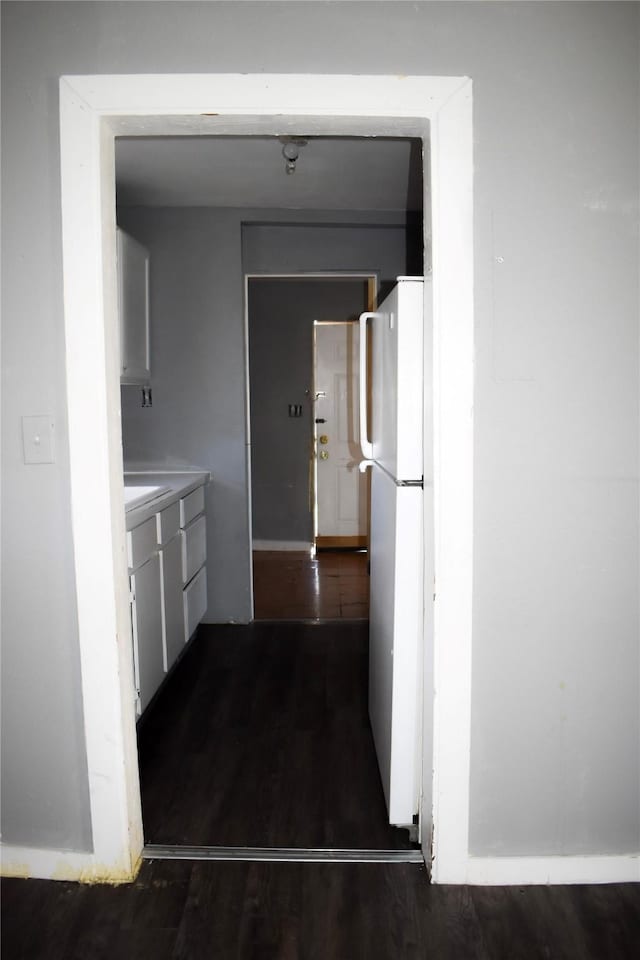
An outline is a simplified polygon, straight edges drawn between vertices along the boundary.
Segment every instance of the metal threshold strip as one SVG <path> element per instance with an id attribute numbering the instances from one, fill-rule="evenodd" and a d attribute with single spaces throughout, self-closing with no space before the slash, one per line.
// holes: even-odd
<path id="1" fill-rule="evenodd" d="M 146 844 L 142 855 L 144 859 L 165 859 L 225 861 L 308 862 L 408 863 L 424 863 L 423 856 L 420 850 L 301 848 L 236 847 L 224 846 L 179 846 Z"/>
<path id="2" fill-rule="evenodd" d="M 316 626 L 330 624 L 338 624 L 343 625 L 368 623 L 370 618 L 366 617 L 315 617 L 283 619 L 284 618 L 264 618 L 254 619 L 250 624 L 251 626 L 272 625 L 287 626 L 291 624 L 299 624 L 312 625 Z"/>

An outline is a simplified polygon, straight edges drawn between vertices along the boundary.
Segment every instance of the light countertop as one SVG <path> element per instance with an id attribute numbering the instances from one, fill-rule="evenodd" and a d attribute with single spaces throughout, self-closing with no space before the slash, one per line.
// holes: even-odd
<path id="1" fill-rule="evenodd" d="M 125 471 L 124 476 L 125 491 L 135 487 L 146 488 L 155 486 L 160 488 L 158 495 L 146 501 L 139 505 L 135 505 L 135 500 L 126 510 L 126 529 L 130 530 L 144 522 L 174 502 L 186 496 L 199 487 L 211 481 L 211 473 L 204 471 L 164 472 L 160 470 L 156 471 Z"/>

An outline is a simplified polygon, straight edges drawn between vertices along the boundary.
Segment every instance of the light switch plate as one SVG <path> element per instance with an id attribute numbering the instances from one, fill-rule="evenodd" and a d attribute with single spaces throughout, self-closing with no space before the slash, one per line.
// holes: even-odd
<path id="1" fill-rule="evenodd" d="M 40 415 L 36 416 L 23 416 L 22 421 L 24 460 L 25 464 L 48 463 L 53 463 L 55 459 L 54 429 L 55 425 L 54 418 L 50 415 Z"/>

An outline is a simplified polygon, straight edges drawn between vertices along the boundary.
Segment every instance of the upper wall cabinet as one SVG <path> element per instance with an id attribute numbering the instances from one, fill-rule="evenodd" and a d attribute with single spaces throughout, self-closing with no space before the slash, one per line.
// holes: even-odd
<path id="1" fill-rule="evenodd" d="M 139 242 L 118 228 L 117 236 L 118 290 L 121 355 L 121 384 L 147 384 L 150 379 L 149 298 L 149 253 Z"/>

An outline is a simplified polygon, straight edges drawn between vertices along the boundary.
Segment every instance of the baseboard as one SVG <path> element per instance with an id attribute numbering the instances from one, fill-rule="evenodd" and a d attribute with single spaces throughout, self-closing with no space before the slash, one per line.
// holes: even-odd
<path id="1" fill-rule="evenodd" d="M 356 550 L 366 549 L 368 545 L 366 536 L 318 536 L 315 541 L 316 549 L 333 549 Z"/>
<path id="2" fill-rule="evenodd" d="M 442 877 L 436 882 L 447 883 L 503 886 L 581 884 L 598 884 L 640 882 L 640 855 L 616 855 L 610 856 L 501 857 L 491 858 L 469 856 L 464 877 Z M 93 854 L 87 853 L 12 846 L 3 844 L 0 848 L 1 876 L 8 878 L 31 878 L 113 884 L 131 882 L 135 877 L 135 873 L 115 872 L 95 863 Z"/>
<path id="3" fill-rule="evenodd" d="M 473 885 L 521 885 L 600 884 L 624 882 L 640 882 L 640 854 L 630 855 L 591 856 L 509 857 L 468 857 L 466 869 L 466 877 L 444 881 L 454 883 L 465 883 Z"/>
<path id="4" fill-rule="evenodd" d="M 252 540 L 252 549 L 255 551 L 275 551 L 310 552 L 312 548 L 312 543 L 303 541 L 256 540 Z"/>
<path id="5" fill-rule="evenodd" d="M 115 884 L 131 882 L 137 873 L 137 867 L 133 873 L 119 869 L 111 869 L 103 864 L 97 864 L 93 853 L 66 851 L 14 846 L 3 843 L 0 847 L 0 875 L 5 878 L 40 879 Z"/>

